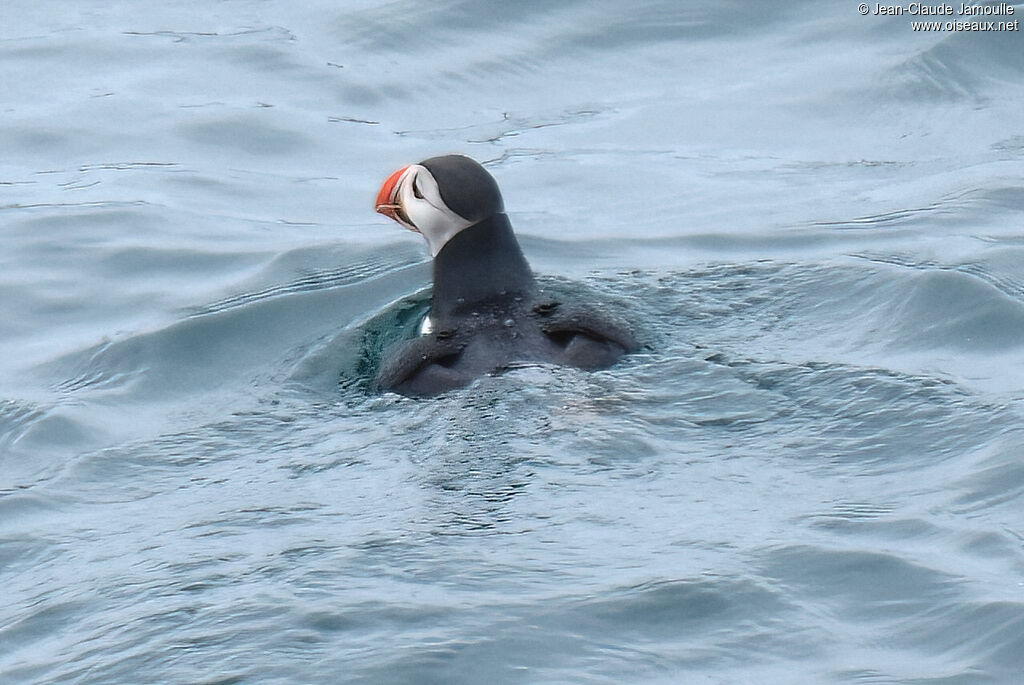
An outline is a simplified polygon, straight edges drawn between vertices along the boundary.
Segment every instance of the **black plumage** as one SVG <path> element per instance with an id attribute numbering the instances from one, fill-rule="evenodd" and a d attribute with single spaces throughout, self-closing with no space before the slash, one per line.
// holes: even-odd
<path id="1" fill-rule="evenodd" d="M 496 182 L 482 166 L 466 157 L 451 155 L 424 160 L 420 165 L 433 175 L 445 206 L 471 223 L 448 240 L 434 258 L 430 332 L 387 349 L 374 382 L 376 388 L 411 396 L 429 396 L 466 385 L 480 376 L 498 372 L 515 362 L 544 362 L 597 370 L 614 364 L 622 355 L 636 349 L 636 341 L 628 326 L 595 308 L 539 298 L 535 279 L 510 226 Z"/>

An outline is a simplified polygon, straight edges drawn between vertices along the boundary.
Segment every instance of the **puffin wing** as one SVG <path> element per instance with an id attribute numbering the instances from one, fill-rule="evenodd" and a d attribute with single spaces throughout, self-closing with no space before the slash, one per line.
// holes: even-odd
<path id="1" fill-rule="evenodd" d="M 636 351 L 639 346 L 632 332 L 626 324 L 607 315 L 596 308 L 583 306 L 566 306 L 559 303 L 550 303 L 537 306 L 534 310 L 541 331 L 551 340 L 564 350 L 565 358 L 564 363 L 584 369 L 599 369 L 612 365 L 625 353 Z"/>
<path id="2" fill-rule="evenodd" d="M 451 338 L 428 335 L 404 341 L 394 351 L 389 350 L 374 380 L 374 388 L 379 391 L 391 390 L 407 396 L 430 396 L 464 385 L 467 381 L 465 374 L 451 368 L 462 352 L 464 345 Z"/>

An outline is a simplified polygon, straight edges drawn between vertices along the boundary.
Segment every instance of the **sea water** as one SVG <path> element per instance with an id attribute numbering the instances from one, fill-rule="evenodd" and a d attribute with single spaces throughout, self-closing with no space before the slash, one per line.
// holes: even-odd
<path id="1" fill-rule="evenodd" d="M 750 0 L 534 2 L 10 1 L 0 11 L 0 681 L 11 683 L 1021 683 L 1024 664 L 1024 38 L 1019 31 L 927 30 L 850 2 L 761 3 Z M 386 341 L 414 329 L 428 299 L 429 261 L 422 240 L 371 211 L 378 185 L 398 166 L 453 151 L 480 159 L 497 179 L 526 254 L 545 288 L 604 303 L 633 322 L 644 349 L 604 372 L 527 364 L 426 402 L 365 390 Z"/>

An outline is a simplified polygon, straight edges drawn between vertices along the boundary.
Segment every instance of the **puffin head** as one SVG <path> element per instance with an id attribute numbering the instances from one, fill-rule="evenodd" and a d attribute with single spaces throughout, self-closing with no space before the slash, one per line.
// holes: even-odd
<path id="1" fill-rule="evenodd" d="M 432 158 L 401 168 L 388 177 L 378 193 L 375 209 L 410 230 L 422 234 L 427 242 L 432 256 L 436 256 L 448 241 L 461 231 L 493 215 L 504 212 L 503 202 L 497 184 L 491 175 L 476 161 L 462 155 L 447 155 Z"/>

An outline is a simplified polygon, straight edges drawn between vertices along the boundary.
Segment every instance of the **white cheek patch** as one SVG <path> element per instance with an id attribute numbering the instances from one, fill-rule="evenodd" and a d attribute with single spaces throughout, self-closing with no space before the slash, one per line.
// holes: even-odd
<path id="1" fill-rule="evenodd" d="M 435 179 L 425 167 L 413 164 L 400 180 L 398 197 L 403 209 L 415 227 L 426 239 L 432 256 L 436 256 L 449 240 L 472 223 L 449 209 L 442 199 Z M 418 198 L 414 189 L 414 184 L 418 188 L 422 197 Z"/>

